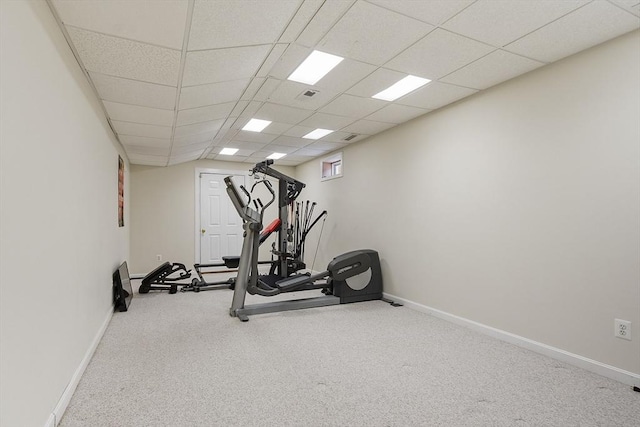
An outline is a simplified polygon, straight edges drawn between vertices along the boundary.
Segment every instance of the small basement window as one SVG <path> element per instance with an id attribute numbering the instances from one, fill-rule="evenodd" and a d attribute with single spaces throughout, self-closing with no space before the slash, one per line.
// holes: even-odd
<path id="1" fill-rule="evenodd" d="M 343 167 L 342 152 L 339 152 L 330 156 L 326 158 L 321 161 L 321 181 L 342 177 Z"/>

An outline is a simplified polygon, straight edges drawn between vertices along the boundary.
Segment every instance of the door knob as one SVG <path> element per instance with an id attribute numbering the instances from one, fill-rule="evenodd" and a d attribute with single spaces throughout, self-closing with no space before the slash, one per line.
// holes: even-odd
<path id="1" fill-rule="evenodd" d="M 201 234 L 205 235 L 204 234 L 206 233 L 206 230 L 205 229 L 201 229 Z"/>

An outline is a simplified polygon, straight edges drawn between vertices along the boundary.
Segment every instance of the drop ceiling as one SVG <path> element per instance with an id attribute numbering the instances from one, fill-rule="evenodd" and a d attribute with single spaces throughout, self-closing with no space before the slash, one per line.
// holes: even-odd
<path id="1" fill-rule="evenodd" d="M 256 164 L 275 152 L 288 154 L 276 163 L 294 166 L 361 140 L 490 87 L 633 30 L 640 27 L 640 0 L 547 0 L 541 1 L 463 0 L 48 0 L 67 40 L 102 104 L 106 117 L 132 164 L 166 166 L 204 158 Z M 314 49 L 346 58 L 313 87 L 286 79 Z M 390 103 L 371 97 L 409 74 L 432 80 L 428 84 Z M 241 130 L 252 117 L 273 122 L 261 133 Z M 319 127 L 334 132 L 316 141 L 301 137 Z M 239 149 L 233 156 L 219 154 L 224 147 Z M 311 97 L 303 95 L 311 89 L 315 94 Z"/>

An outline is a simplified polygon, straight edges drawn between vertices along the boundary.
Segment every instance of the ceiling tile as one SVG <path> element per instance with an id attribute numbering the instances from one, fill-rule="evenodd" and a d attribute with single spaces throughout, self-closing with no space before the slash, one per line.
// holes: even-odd
<path id="1" fill-rule="evenodd" d="M 498 1 L 480 0 L 470 6 L 447 22 L 442 27 L 451 31 L 483 42 L 500 48 L 585 4 L 588 0 L 538 1 Z"/>
<path id="2" fill-rule="evenodd" d="M 260 158 L 263 160 L 267 158 L 267 156 L 269 156 L 274 153 L 274 151 L 267 149 L 269 148 L 265 146 L 264 151 L 257 151 L 251 154 L 252 159 L 253 158 Z M 277 161 L 278 163 L 283 160 L 282 159 L 278 159 Z"/>
<path id="3" fill-rule="evenodd" d="M 346 58 L 318 82 L 313 88 L 338 92 L 344 91 L 377 69 L 375 66 L 347 58 Z M 308 57 L 313 50 L 302 46 L 292 44 L 272 68 L 269 74 L 271 76 L 285 81 L 294 70 Z M 304 86 L 310 87 L 308 84 Z"/>
<path id="4" fill-rule="evenodd" d="M 230 129 L 225 130 L 221 130 L 216 137 L 216 140 L 220 139 L 223 140 L 228 140 L 233 138 L 239 131 L 239 130 L 235 128 L 235 124 L 234 127 Z"/>
<path id="5" fill-rule="evenodd" d="M 223 104 L 211 105 L 204 107 L 182 110 L 178 111 L 176 126 L 182 126 L 202 122 L 226 118 L 235 106 L 235 102 L 229 102 Z"/>
<path id="6" fill-rule="evenodd" d="M 340 129 L 354 122 L 354 118 L 350 117 L 340 116 L 332 114 L 322 113 L 315 113 L 310 117 L 300 123 L 300 126 L 309 127 L 313 130 L 317 128 L 336 130 Z"/>
<path id="7" fill-rule="evenodd" d="M 283 123 L 296 124 L 305 119 L 313 114 L 313 111 L 300 109 L 301 108 L 294 108 L 271 103 L 266 103 L 255 113 L 254 117 L 260 119 Z"/>
<path id="8" fill-rule="evenodd" d="M 296 39 L 308 25 L 311 20 L 317 13 L 319 9 L 324 2 L 324 0 L 304 0 L 302 4 L 291 21 L 287 26 L 286 29 L 279 39 L 279 43 L 293 43 Z"/>
<path id="9" fill-rule="evenodd" d="M 244 121 L 242 123 L 239 127 L 243 127 L 246 123 L 248 119 L 254 117 L 255 113 L 259 110 L 263 103 L 255 101 L 250 101 L 252 102 L 247 103 L 244 108 L 240 112 L 239 117 L 243 118 Z M 239 108 L 235 108 L 232 112 L 232 117 L 239 113 Z M 245 101 L 241 101 L 237 104 L 241 105 Z"/>
<path id="10" fill-rule="evenodd" d="M 396 124 L 392 123 L 379 122 L 367 120 L 359 120 L 348 126 L 342 129 L 343 132 L 349 132 L 353 133 L 362 134 L 372 135 L 383 131 L 392 127 L 396 126 Z"/>
<path id="11" fill-rule="evenodd" d="M 126 146 L 140 146 L 161 147 L 170 148 L 170 139 L 150 138 L 149 137 L 131 136 L 123 135 L 118 137 L 122 144 Z"/>
<path id="12" fill-rule="evenodd" d="M 289 160 L 289 156 L 286 157 L 282 159 L 279 159 L 278 164 L 278 165 L 285 166 L 296 166 L 304 162 L 300 161 L 294 160 Z"/>
<path id="13" fill-rule="evenodd" d="M 272 67 L 269 74 L 271 76 L 281 80 L 286 80 L 291 73 L 306 59 L 313 50 L 313 49 L 296 44 L 291 44 L 279 59 Z"/>
<path id="14" fill-rule="evenodd" d="M 178 145 L 174 144 L 172 147 L 171 154 L 174 155 L 178 155 L 191 152 L 199 151 L 201 152 L 207 148 L 211 144 L 208 142 L 203 142 L 201 143 L 192 144 L 184 145 Z"/>
<path id="15" fill-rule="evenodd" d="M 261 132 L 276 135 L 280 135 L 284 133 L 289 129 L 293 126 L 293 125 L 284 123 L 273 122 L 270 124 Z"/>
<path id="16" fill-rule="evenodd" d="M 432 82 L 422 88 L 396 101 L 399 104 L 433 110 L 468 96 L 478 91 L 476 90 L 438 82 Z"/>
<path id="17" fill-rule="evenodd" d="M 230 115 L 229 119 L 233 118 L 237 118 L 239 116 L 246 110 L 250 103 L 247 101 L 237 101 L 236 105 L 230 114 Z"/>
<path id="18" fill-rule="evenodd" d="M 222 119 L 221 120 L 217 120 L 199 123 L 182 126 L 176 126 L 174 136 L 177 137 L 181 137 L 189 135 L 195 135 L 199 134 L 208 133 L 219 130 L 226 120 Z"/>
<path id="19" fill-rule="evenodd" d="M 174 165 L 180 164 L 181 163 L 185 163 L 190 161 L 194 161 L 199 159 L 202 153 L 201 153 L 195 152 L 197 153 L 193 153 L 184 155 L 175 156 L 171 156 L 168 164 L 169 166 Z"/>
<path id="20" fill-rule="evenodd" d="M 378 0 L 367 0 L 377 5 L 397 12 L 433 25 L 437 25 L 441 24 L 475 1 L 476 0 L 440 0 L 418 1 L 379 0 Z"/>
<path id="21" fill-rule="evenodd" d="M 288 46 L 287 44 L 275 44 L 262 65 L 255 76 L 260 77 L 264 77 L 268 76 L 270 72 L 273 67 L 279 60 L 284 53 Z"/>
<path id="22" fill-rule="evenodd" d="M 366 117 L 367 120 L 399 124 L 425 114 L 432 110 L 413 107 L 397 104 L 391 104 Z"/>
<path id="23" fill-rule="evenodd" d="M 494 48 L 471 39 L 454 34 L 445 30 L 437 29 L 408 49 L 386 64 L 385 67 L 432 80 L 435 80 L 454 71 L 471 62 L 491 52 Z M 426 62 L 425 58 L 430 58 Z"/>
<path id="24" fill-rule="evenodd" d="M 243 131 L 241 130 L 235 135 L 234 140 L 267 144 L 274 140 L 278 136 L 259 132 Z"/>
<path id="25" fill-rule="evenodd" d="M 240 99 L 248 101 L 252 100 L 255 95 L 262 85 L 266 79 L 264 78 L 253 78 L 245 90 Z"/>
<path id="26" fill-rule="evenodd" d="M 591 3 L 571 13 L 508 45 L 505 49 L 509 51 L 541 61 L 551 62 L 567 56 L 638 28 L 640 24 L 639 18 L 607 2 L 600 1 Z M 562 39 L 562 43 L 556 42 Z"/>
<path id="27" fill-rule="evenodd" d="M 177 86 L 181 55 L 180 51 L 146 44 L 92 32 L 73 27 L 66 27 L 69 35 L 84 65 L 88 71 L 131 79 L 173 86 Z"/>
<path id="28" fill-rule="evenodd" d="M 640 16 L 640 1 L 638 0 L 609 0 L 611 1 L 615 4 L 636 15 L 636 16 Z"/>
<path id="29" fill-rule="evenodd" d="M 297 125 L 299 126 L 294 126 L 285 132 L 284 131 L 283 136 L 288 137 L 292 137 L 293 139 L 297 139 L 302 137 L 303 136 L 316 129 L 318 127 L 308 127 Z"/>
<path id="30" fill-rule="evenodd" d="M 311 89 L 308 85 L 286 80 L 281 82 L 277 89 L 271 93 L 268 100 L 275 103 L 292 107 L 301 108 L 309 110 L 315 110 L 325 105 L 339 93 L 330 90 L 322 89 L 324 90 L 314 89 L 317 92 L 311 97 L 304 96 L 303 94 Z"/>
<path id="31" fill-rule="evenodd" d="M 195 4 L 189 40 L 188 50 L 197 50 L 240 46 L 275 43 L 302 2 L 299 0 L 282 0 L 274 1 L 252 0 L 226 0 L 208 1 L 198 0 Z"/>
<path id="32" fill-rule="evenodd" d="M 383 68 L 380 68 L 346 91 L 346 93 L 362 97 L 369 98 L 394 84 L 403 78 L 408 74 Z"/>
<path id="33" fill-rule="evenodd" d="M 318 45 L 317 49 L 371 64 L 381 65 L 418 40 L 434 28 L 433 26 L 365 2 L 357 2 L 327 34 Z"/>
<path id="34" fill-rule="evenodd" d="M 270 143 L 263 148 L 263 150 L 269 150 L 273 152 L 283 153 L 287 154 L 297 150 L 299 148 L 286 145 L 279 145 L 274 143 Z"/>
<path id="35" fill-rule="evenodd" d="M 240 149 L 232 156 L 237 157 L 243 157 L 245 158 L 252 155 L 255 151 L 256 150 Z M 217 158 L 219 159 L 230 158 L 231 156 L 219 154 L 223 147 L 216 148 L 217 148 L 213 150 L 216 151 L 220 157 Z"/>
<path id="36" fill-rule="evenodd" d="M 318 156 L 324 154 L 330 150 L 324 149 L 316 149 L 304 147 L 294 152 L 293 154 L 299 156 L 309 156 L 313 157 Z"/>
<path id="37" fill-rule="evenodd" d="M 215 158 L 213 159 L 224 161 L 241 163 L 246 161 L 248 157 L 234 155 L 236 156 L 230 156 L 218 155 L 214 157 L 211 158 Z"/>
<path id="38" fill-rule="evenodd" d="M 240 149 L 254 152 L 262 149 L 268 143 L 260 143 L 243 141 L 233 140 L 232 141 L 228 141 L 220 145 L 220 147 L 225 147 L 236 148 Z"/>
<path id="39" fill-rule="evenodd" d="M 308 145 L 312 142 L 312 140 L 304 139 L 300 137 L 294 137 L 283 135 L 276 138 L 273 142 L 274 144 L 281 145 L 290 146 L 299 148 Z"/>
<path id="40" fill-rule="evenodd" d="M 285 158 L 277 160 L 277 165 L 288 166 L 295 166 L 311 160 L 315 157 L 313 156 L 306 156 L 298 155 L 295 153 L 286 156 Z M 251 160 L 253 161 L 255 158 L 252 157 Z"/>
<path id="41" fill-rule="evenodd" d="M 142 136 L 156 138 L 171 138 L 172 132 L 172 126 L 162 126 L 152 125 L 111 120 L 111 122 L 114 128 L 119 135 Z"/>
<path id="42" fill-rule="evenodd" d="M 154 166 L 161 166 L 163 167 L 167 165 L 168 160 L 168 156 L 155 156 L 149 155 L 131 154 L 127 153 L 127 156 L 132 164 Z"/>
<path id="43" fill-rule="evenodd" d="M 228 81 L 253 77 L 268 53 L 271 47 L 270 45 L 259 45 L 224 49 L 190 52 L 187 53 L 183 79 L 183 86 L 189 86 Z"/>
<path id="44" fill-rule="evenodd" d="M 203 154 L 205 147 L 201 148 L 195 147 L 182 146 L 184 147 L 178 147 L 172 149 L 170 154 L 171 158 L 184 157 L 194 157 L 199 158 Z"/>
<path id="45" fill-rule="evenodd" d="M 321 90 L 323 89 L 327 89 L 338 92 L 343 92 L 376 70 L 375 66 L 361 62 L 345 58 L 328 74 L 314 85 Z"/>
<path id="46" fill-rule="evenodd" d="M 207 142 L 208 143 L 212 141 L 215 136 L 217 131 L 211 131 L 205 133 L 175 137 L 174 136 L 173 143 L 174 147 L 176 146 L 189 145 L 203 143 Z"/>
<path id="47" fill-rule="evenodd" d="M 240 156 L 223 156 L 219 155 L 215 157 L 214 158 L 214 159 L 219 160 L 223 160 L 226 162 L 244 163 L 247 162 L 248 157 Z"/>
<path id="48" fill-rule="evenodd" d="M 323 141 L 335 142 L 349 144 L 364 139 L 370 135 L 359 134 L 355 137 L 346 140 L 346 138 L 350 137 L 355 134 L 350 132 L 345 132 L 339 131 L 341 132 L 334 132 L 322 138 Z"/>
<path id="49" fill-rule="evenodd" d="M 124 146 L 127 153 L 144 155 L 167 156 L 169 155 L 170 149 L 169 147 L 161 147 L 142 145 L 143 146 L 130 145 L 128 144 Z"/>
<path id="50" fill-rule="evenodd" d="M 243 92 L 249 83 L 249 79 L 236 80 L 188 87 L 183 87 L 180 94 L 179 109 L 187 109 L 235 101 L 240 98 Z"/>
<path id="51" fill-rule="evenodd" d="M 177 0 L 166 0 L 154 3 L 152 8 L 148 2 L 140 1 L 88 1 L 66 0 L 53 0 L 53 4 L 64 24 L 78 27 L 97 32 L 180 50 L 182 49 L 188 6 L 188 2 Z"/>
<path id="52" fill-rule="evenodd" d="M 174 111 L 119 103 L 108 101 L 102 101 L 109 115 L 112 120 L 125 121 L 145 124 L 149 124 L 163 126 L 172 126 L 173 124 Z"/>
<path id="53" fill-rule="evenodd" d="M 90 76 L 101 99 L 116 102 L 150 107 L 171 110 L 175 109 L 176 91 L 175 87 L 161 85 L 116 77 L 90 72 Z"/>
<path id="54" fill-rule="evenodd" d="M 449 83 L 476 89 L 485 89 L 492 86 L 542 66 L 546 64 L 500 50 L 497 50 L 482 58 L 464 67 L 440 80 L 442 82 Z"/>
<path id="55" fill-rule="evenodd" d="M 245 159 L 245 163 L 256 164 L 265 160 L 265 157 L 251 156 L 249 156 L 249 157 Z M 278 161 L 277 159 L 278 165 L 281 165 L 282 159 L 279 159 Z"/>
<path id="56" fill-rule="evenodd" d="M 370 98 L 362 98 L 350 95 L 345 94 L 344 93 L 319 111 L 330 114 L 341 115 L 358 119 L 373 113 L 387 104 L 385 101 L 378 100 Z"/>
<path id="57" fill-rule="evenodd" d="M 330 0 L 324 2 L 322 6 L 312 19 L 306 26 L 300 35 L 296 40 L 298 44 L 309 47 L 315 46 L 322 37 L 338 20 L 351 6 L 355 0 Z"/>
<path id="58" fill-rule="evenodd" d="M 253 98 L 255 101 L 259 101 L 263 102 L 268 100 L 270 95 L 274 92 L 276 88 L 280 85 L 281 81 L 277 79 L 270 77 L 264 82 Z"/>
<path id="59" fill-rule="evenodd" d="M 320 140 L 313 143 L 307 146 L 306 148 L 322 150 L 327 150 L 332 151 L 340 149 L 345 147 L 349 144 L 344 143 L 340 143 L 324 141 Z"/>

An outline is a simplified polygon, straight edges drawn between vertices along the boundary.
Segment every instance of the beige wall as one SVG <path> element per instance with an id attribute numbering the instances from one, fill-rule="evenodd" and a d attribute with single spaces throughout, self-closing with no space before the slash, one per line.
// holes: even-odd
<path id="1" fill-rule="evenodd" d="M 344 177 L 320 183 L 318 160 L 297 167 L 297 178 L 307 183 L 306 195 L 317 199 L 330 213 L 321 246 L 319 261 L 326 264 L 332 256 L 351 249 L 369 247 L 379 250 L 383 264 L 385 292 L 635 373 L 640 373 L 640 232 L 639 228 L 640 186 L 640 32 L 634 32 L 516 79 L 344 149 Z M 633 321 L 634 341 L 626 341 L 613 337 L 614 317 Z"/>
<path id="2" fill-rule="evenodd" d="M 179 262 L 191 267 L 196 260 L 195 247 L 195 223 L 196 219 L 195 204 L 195 179 L 196 169 L 213 169 L 223 171 L 236 171 L 242 173 L 248 172 L 252 165 L 242 163 L 205 160 L 201 160 L 167 167 L 157 167 L 133 165 L 131 169 L 131 198 L 132 202 L 131 217 L 132 224 L 131 247 L 131 273 L 146 274 L 160 264 L 156 256 L 162 254 L 162 261 Z M 265 225 L 277 216 L 277 200 L 265 214 Z M 289 167 L 275 167 L 280 171 L 293 177 L 295 170 Z M 268 250 L 261 250 L 261 259 L 268 259 Z M 270 249 L 270 240 L 262 246 Z"/>
<path id="3" fill-rule="evenodd" d="M 0 254 L 0 426 L 42 426 L 51 419 L 52 413 L 112 310 L 112 273 L 120 263 L 128 258 L 130 218 L 125 217 L 125 228 L 117 226 L 117 204 L 118 146 L 106 122 L 98 103 L 45 2 L 1 1 L 1 66 L 0 187 L 1 222 Z"/>

